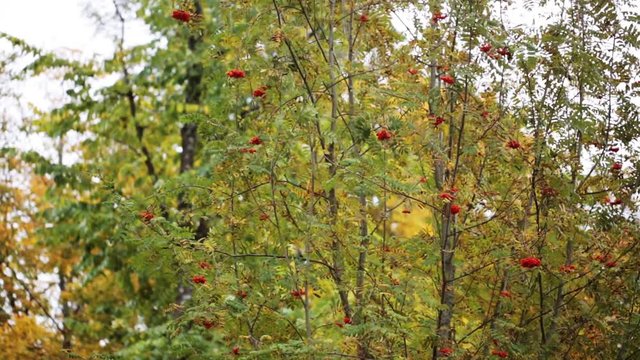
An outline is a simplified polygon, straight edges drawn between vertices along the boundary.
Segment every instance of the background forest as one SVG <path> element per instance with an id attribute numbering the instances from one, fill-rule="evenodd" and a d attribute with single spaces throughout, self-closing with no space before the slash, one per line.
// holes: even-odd
<path id="1" fill-rule="evenodd" d="M 17 123 L 5 114 L 0 152 L 0 358 L 5 359 L 530 359 L 640 359 L 640 194 L 640 12 L 639 4 L 632 0 L 497 1 L 493 0 L 251 0 L 114 0 L 88 14 L 95 23 L 112 29 L 115 52 L 106 59 L 78 59 L 40 48 L 8 33 L 0 33 L 0 97 L 21 100 L 15 84 L 43 75 L 54 77 L 66 95 L 52 111 L 33 108 Z M 129 23 L 142 21 L 152 37 L 142 45 L 129 45 Z M 32 151 L 12 141 L 19 133 L 52 145 L 43 152 Z M 77 160 L 65 164 L 64 155 L 73 154 Z"/>

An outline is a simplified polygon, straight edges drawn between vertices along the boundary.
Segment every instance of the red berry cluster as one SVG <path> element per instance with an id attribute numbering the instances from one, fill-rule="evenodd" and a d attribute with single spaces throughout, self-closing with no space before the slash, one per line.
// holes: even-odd
<path id="1" fill-rule="evenodd" d="M 289 293 L 295 298 L 300 298 L 305 295 L 306 295 L 306 293 L 305 289 L 295 289 L 297 290 L 293 290 Z"/>
<path id="2" fill-rule="evenodd" d="M 439 116 L 435 117 L 435 118 L 433 123 L 434 127 L 437 127 L 446 121 L 445 120 L 443 117 Z"/>
<path id="3" fill-rule="evenodd" d="M 192 277 L 192 281 L 197 284 L 205 284 L 207 281 L 205 277 L 201 275 L 196 275 Z"/>
<path id="4" fill-rule="evenodd" d="M 201 323 L 206 329 L 210 329 L 215 326 L 215 322 L 214 322 L 210 320 L 204 320 Z"/>
<path id="5" fill-rule="evenodd" d="M 345 315 L 342 322 L 338 321 L 335 322 L 335 325 L 341 328 L 342 328 L 346 325 L 348 325 L 352 324 L 352 320 L 350 317 L 346 316 Z"/>
<path id="6" fill-rule="evenodd" d="M 508 357 L 508 353 L 507 351 L 494 349 L 495 350 L 492 350 L 491 354 L 497 356 L 501 358 L 506 358 Z"/>
<path id="7" fill-rule="evenodd" d="M 379 130 L 376 135 L 377 135 L 377 139 L 380 141 L 384 141 L 388 140 L 392 138 L 393 134 L 387 130 L 383 128 L 384 129 Z"/>
<path id="8" fill-rule="evenodd" d="M 447 15 L 437 11 L 432 14 L 432 19 L 431 19 L 434 24 L 441 20 L 443 20 L 447 18 Z"/>
<path id="9" fill-rule="evenodd" d="M 265 86 L 261 86 L 253 91 L 253 96 L 256 97 L 261 98 L 265 96 L 266 94 L 267 87 Z"/>
<path id="10" fill-rule="evenodd" d="M 545 197 L 554 197 L 558 195 L 558 191 L 557 191 L 553 188 L 549 186 L 546 186 L 541 189 L 541 194 Z"/>
<path id="11" fill-rule="evenodd" d="M 254 136 L 250 139 L 249 143 L 252 145 L 261 145 L 263 143 L 259 136 Z"/>
<path id="12" fill-rule="evenodd" d="M 173 10 L 172 14 L 172 18 L 179 21 L 184 22 L 189 22 L 191 19 L 191 13 L 187 11 L 181 10 L 175 9 L 177 10 Z"/>
<path id="13" fill-rule="evenodd" d="M 563 273 L 571 273 L 575 271 L 576 270 L 576 266 L 572 264 L 567 264 L 569 265 L 564 265 L 560 266 L 559 271 Z"/>
<path id="14" fill-rule="evenodd" d="M 481 52 L 485 53 L 489 53 L 491 51 L 492 47 L 493 46 L 489 43 L 484 43 L 479 47 Z"/>
<path id="15" fill-rule="evenodd" d="M 612 172 L 617 172 L 621 170 L 622 168 L 622 163 L 618 162 L 615 162 L 612 166 L 611 168 Z"/>
<path id="16" fill-rule="evenodd" d="M 439 193 L 439 198 L 443 200 L 451 201 L 455 199 L 455 194 L 450 192 L 444 192 L 440 194 Z"/>
<path id="17" fill-rule="evenodd" d="M 612 268 L 617 266 L 617 262 L 614 261 L 610 259 L 612 259 L 612 255 L 610 254 L 598 254 L 593 258 L 603 264 L 608 268 Z"/>
<path id="18" fill-rule="evenodd" d="M 623 203 L 622 199 L 618 198 L 613 199 L 615 200 L 609 200 L 608 203 L 611 206 L 622 205 Z"/>
<path id="19" fill-rule="evenodd" d="M 507 142 L 506 146 L 511 149 L 517 149 L 521 147 L 520 143 L 516 140 L 511 140 Z"/>
<path id="20" fill-rule="evenodd" d="M 151 212 L 147 210 L 143 211 L 139 214 L 143 222 L 147 223 L 151 221 L 154 217 L 154 214 Z"/>
<path id="21" fill-rule="evenodd" d="M 493 48 L 492 44 L 488 43 L 483 43 L 479 48 L 481 52 L 486 54 L 489 58 L 495 59 L 499 59 L 503 57 L 503 56 L 509 58 L 507 59 L 512 59 L 512 54 L 509 48 L 505 46 L 497 48 L 495 52 L 492 52 Z"/>
<path id="22" fill-rule="evenodd" d="M 448 74 L 443 74 L 445 75 L 440 76 L 440 80 L 444 82 L 445 83 L 450 85 L 455 83 L 455 78 L 452 76 Z"/>
<path id="23" fill-rule="evenodd" d="M 444 347 L 438 350 L 439 354 L 439 355 L 445 357 L 449 357 L 452 353 L 453 355 L 453 349 L 448 347 Z"/>
<path id="24" fill-rule="evenodd" d="M 528 257 L 520 260 L 520 265 L 524 268 L 533 268 L 537 267 L 541 265 L 541 260 L 535 257 Z"/>
<path id="25" fill-rule="evenodd" d="M 245 76 L 245 72 L 239 69 L 232 69 L 227 72 L 227 76 L 231 78 L 244 78 Z"/>

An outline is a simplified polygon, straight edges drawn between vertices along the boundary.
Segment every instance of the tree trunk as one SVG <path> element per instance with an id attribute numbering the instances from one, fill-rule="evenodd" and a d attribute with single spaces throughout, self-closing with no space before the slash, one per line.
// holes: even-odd
<path id="1" fill-rule="evenodd" d="M 335 188 L 331 188 L 328 193 L 329 209 L 330 220 L 333 230 L 332 239 L 333 277 L 336 284 L 344 313 L 345 316 L 351 317 L 351 310 L 349 302 L 348 295 L 343 279 L 344 267 L 342 252 L 342 245 L 336 231 L 338 216 L 338 203 Z M 331 133 L 335 134 L 337 128 L 338 106 L 338 96 L 336 91 L 335 62 L 335 53 L 334 51 L 335 37 L 334 29 L 336 25 L 335 20 L 335 0 L 331 0 L 330 5 L 329 49 L 329 74 L 331 86 L 330 90 L 331 102 Z M 335 142 L 332 140 L 328 145 L 328 152 L 325 157 L 329 165 L 329 172 L 330 178 L 336 177 L 337 167 L 335 152 Z"/>
<path id="2" fill-rule="evenodd" d="M 190 171 L 194 166 L 197 147 L 197 123 L 186 123 L 181 129 L 182 150 L 180 158 L 180 166 L 179 170 L 180 174 Z M 201 64 L 195 63 L 189 67 L 186 88 L 185 100 L 187 104 L 200 104 L 202 95 L 201 86 L 203 69 Z M 192 289 L 189 285 L 183 283 L 179 285 L 178 294 L 176 302 L 182 304 L 191 297 Z M 196 239 L 205 238 L 208 234 L 208 228 L 205 217 L 199 220 L 196 232 Z M 182 211 L 187 211 L 191 206 L 184 193 L 178 193 L 178 209 Z M 190 35 L 188 42 L 190 52 L 196 52 L 197 48 L 202 41 L 201 36 Z M 202 7 L 199 0 L 194 0 L 195 11 L 195 15 L 202 16 Z"/>

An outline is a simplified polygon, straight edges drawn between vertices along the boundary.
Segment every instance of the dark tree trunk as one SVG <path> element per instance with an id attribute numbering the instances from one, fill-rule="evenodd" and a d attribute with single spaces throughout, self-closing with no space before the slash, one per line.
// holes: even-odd
<path id="1" fill-rule="evenodd" d="M 181 129 L 181 140 L 182 150 L 180 158 L 180 166 L 179 170 L 180 174 L 190 171 L 194 168 L 197 146 L 197 123 L 191 122 L 184 125 Z M 201 104 L 202 91 L 201 87 L 203 68 L 202 64 L 197 63 L 189 66 L 185 91 L 185 100 L 187 104 Z M 177 303 L 182 304 L 191 297 L 192 289 L 189 285 L 181 284 L 178 290 Z M 198 223 L 195 239 L 205 238 L 208 234 L 208 226 L 205 219 L 201 218 Z M 201 35 L 193 35 L 189 37 L 188 44 L 190 52 L 196 52 L 202 41 Z M 178 193 L 178 209 L 184 211 L 190 209 L 191 205 L 185 193 Z M 194 0 L 195 15 L 202 16 L 202 6 L 199 0 Z"/>

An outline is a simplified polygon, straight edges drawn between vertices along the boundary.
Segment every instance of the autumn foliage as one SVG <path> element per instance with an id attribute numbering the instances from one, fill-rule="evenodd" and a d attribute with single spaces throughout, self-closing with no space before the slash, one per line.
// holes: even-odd
<path id="1" fill-rule="evenodd" d="M 12 51 L 2 55 L 6 77 L 17 84 L 43 74 L 60 78 L 66 95 L 53 111 L 34 110 L 27 126 L 16 129 L 52 142 L 51 154 L 27 151 L 18 144 L 3 147 L 1 193 L 0 260 L 3 306 L 0 315 L 0 344 L 9 359 L 115 358 L 120 359 L 496 359 L 634 359 L 638 357 L 638 200 L 640 184 L 638 53 L 638 9 L 623 1 L 580 0 L 564 4 L 563 11 L 546 14 L 543 2 L 376 1 L 330 1 L 320 4 L 287 0 L 238 2 L 185 0 L 174 3 L 136 0 L 125 6 L 116 0 L 99 22 L 119 26 L 112 57 L 79 62 L 35 47 L 4 33 L 0 38 Z M 135 18 L 147 25 L 154 39 L 143 45 L 128 47 L 128 20 Z M 518 25 L 511 20 L 516 13 L 531 14 Z"/>

